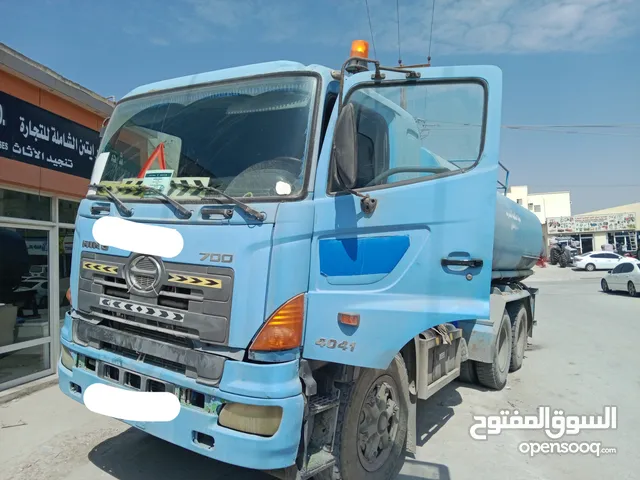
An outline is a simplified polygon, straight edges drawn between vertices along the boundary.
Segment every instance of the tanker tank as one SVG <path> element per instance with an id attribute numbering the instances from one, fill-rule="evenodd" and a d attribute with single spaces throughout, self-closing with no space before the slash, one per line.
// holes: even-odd
<path id="1" fill-rule="evenodd" d="M 492 268 L 492 278 L 497 279 L 507 278 L 520 280 L 533 274 L 532 268 L 544 252 L 544 247 L 542 227 L 539 219 L 535 214 L 498 192 L 497 197 Z"/>

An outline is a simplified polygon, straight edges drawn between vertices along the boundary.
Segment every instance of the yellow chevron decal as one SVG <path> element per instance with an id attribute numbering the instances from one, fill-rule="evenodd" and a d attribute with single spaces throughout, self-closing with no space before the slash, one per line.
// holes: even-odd
<path id="1" fill-rule="evenodd" d="M 117 274 L 118 270 L 118 266 L 113 266 L 101 264 L 96 263 L 88 261 L 84 261 L 82 267 L 85 269 L 104 273 Z"/>
<path id="2" fill-rule="evenodd" d="M 185 275 L 174 274 L 168 273 L 168 281 L 170 282 L 205 287 L 210 288 L 214 288 L 218 289 L 222 288 L 222 281 L 218 279 L 191 276 Z"/>

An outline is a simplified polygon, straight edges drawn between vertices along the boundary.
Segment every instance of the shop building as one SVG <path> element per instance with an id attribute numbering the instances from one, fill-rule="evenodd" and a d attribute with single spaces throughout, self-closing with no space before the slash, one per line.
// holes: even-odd
<path id="1" fill-rule="evenodd" d="M 80 200 L 86 192 L 99 143 L 99 131 L 104 121 L 111 113 L 114 103 L 67 79 L 0 43 L 0 257 L 0 391 L 55 373 L 59 351 L 59 332 L 68 304 L 65 295 L 69 282 L 75 217 Z"/>
<path id="2" fill-rule="evenodd" d="M 640 242 L 640 230 L 637 222 L 640 217 L 640 202 L 595 211 L 575 216 L 548 217 L 546 230 L 548 237 L 564 238 L 573 240 L 574 245 L 578 247 L 581 253 L 586 253 L 592 251 L 600 251 L 605 244 L 609 244 L 622 253 L 636 253 Z"/>
<path id="3" fill-rule="evenodd" d="M 531 211 L 539 218 L 540 222 L 544 225 L 549 217 L 567 217 L 571 216 L 571 201 L 570 192 L 566 191 L 543 193 L 529 193 L 527 186 L 515 186 L 508 188 L 507 197 Z"/>

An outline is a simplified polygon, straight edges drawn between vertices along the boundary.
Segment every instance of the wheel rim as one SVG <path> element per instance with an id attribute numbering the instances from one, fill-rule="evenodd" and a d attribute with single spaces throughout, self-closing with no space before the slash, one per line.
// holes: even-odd
<path id="1" fill-rule="evenodd" d="M 398 431 L 399 419 L 399 398 L 397 386 L 391 376 L 385 375 L 376 380 L 369 390 L 366 396 L 360 411 L 357 444 L 358 457 L 364 469 L 370 472 L 374 472 L 383 466 L 390 455 Z"/>
<path id="2" fill-rule="evenodd" d="M 606 292 L 607 290 L 608 292 L 608 285 L 606 281 L 604 280 L 602 280 L 601 284 L 602 290 Z"/>
<path id="3" fill-rule="evenodd" d="M 498 365 L 501 372 L 505 371 L 509 362 L 509 356 L 507 340 L 507 332 L 506 328 L 502 328 L 499 339 L 498 360 Z"/>
<path id="4" fill-rule="evenodd" d="M 629 282 L 628 287 L 628 291 L 631 296 L 635 296 L 636 294 L 636 290 L 634 284 L 631 282 Z"/>
<path id="5" fill-rule="evenodd" d="M 593 271 L 595 267 L 591 264 L 590 264 L 588 265 L 587 265 L 586 269 L 589 271 Z"/>

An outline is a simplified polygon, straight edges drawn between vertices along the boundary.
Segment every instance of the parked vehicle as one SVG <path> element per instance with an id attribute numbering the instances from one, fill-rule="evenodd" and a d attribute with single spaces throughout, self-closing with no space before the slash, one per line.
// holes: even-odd
<path id="1" fill-rule="evenodd" d="M 97 384 L 114 393 L 128 390 L 173 392 L 180 401 L 178 417 L 164 422 L 125 420 L 128 424 L 207 457 L 287 478 L 393 479 L 405 456 L 416 447 L 416 405 L 458 377 L 498 390 L 505 387 L 508 373 L 522 368 L 527 339 L 534 334 L 536 289 L 524 284 L 543 251 L 541 223 L 534 214 L 496 191 L 500 138 L 502 73 L 489 66 L 385 67 L 367 57 L 368 43 L 357 40 L 342 69 L 280 61 L 239 67 L 170 80 L 137 88 L 118 103 L 104 133 L 89 190 L 78 211 L 70 283 L 71 310 L 65 317 L 59 373 L 59 388 L 74 401 L 83 402 L 86 390 Z M 442 135 L 432 120 L 447 119 Z M 450 122 L 463 126 L 451 134 Z M 157 161 L 161 170 L 148 170 Z"/>
<path id="2" fill-rule="evenodd" d="M 601 281 L 601 287 L 604 292 L 619 291 L 627 291 L 630 296 L 636 296 L 640 290 L 640 261 L 634 259 L 630 260 L 624 259 L 612 270 L 609 271 Z"/>
<path id="3" fill-rule="evenodd" d="M 587 254 L 577 256 L 574 260 L 574 264 L 576 268 L 583 269 L 588 271 L 603 270 L 609 270 L 615 267 L 624 257 L 616 253 L 610 252 L 592 252 Z"/>
<path id="4" fill-rule="evenodd" d="M 21 293 L 31 291 L 35 292 L 35 300 L 38 307 L 46 307 L 48 300 L 48 280 L 45 278 L 30 277 L 21 281 L 19 287 L 15 291 L 15 293 Z"/>

